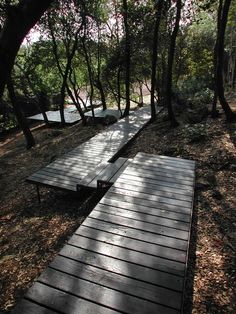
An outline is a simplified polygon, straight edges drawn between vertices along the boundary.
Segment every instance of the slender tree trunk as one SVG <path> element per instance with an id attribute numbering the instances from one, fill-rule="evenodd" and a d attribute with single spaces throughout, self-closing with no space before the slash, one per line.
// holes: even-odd
<path id="1" fill-rule="evenodd" d="M 212 109 L 211 116 L 212 118 L 216 118 L 218 117 L 217 102 L 218 95 L 217 90 L 217 58 L 217 41 L 216 41 L 214 49 L 214 55 L 213 59 L 214 67 L 214 93 L 212 105 Z"/>
<path id="2" fill-rule="evenodd" d="M 151 119 L 153 122 L 156 118 L 155 98 L 156 81 L 157 57 L 158 39 L 159 27 L 160 25 L 162 8 L 164 0 L 159 0 L 157 4 L 156 11 L 155 15 L 156 15 L 154 30 L 153 37 L 153 42 L 152 61 L 152 65 L 151 84 Z"/>
<path id="3" fill-rule="evenodd" d="M 106 110 L 107 109 L 106 100 L 106 99 L 102 83 L 101 82 L 99 77 L 98 79 L 95 86 L 97 86 L 95 87 L 99 90 L 101 98 L 101 99 L 103 110 Z"/>
<path id="4" fill-rule="evenodd" d="M 231 109 L 226 99 L 224 94 L 223 73 L 224 48 L 224 43 L 225 31 L 227 23 L 228 14 L 231 2 L 231 0 L 225 0 L 225 1 L 222 7 L 221 22 L 219 26 L 217 37 L 218 42 L 217 53 L 218 51 L 217 58 L 218 62 L 217 63 L 217 87 L 219 100 L 223 110 L 224 110 L 226 116 L 226 120 L 229 122 L 234 121 L 236 120 L 236 115 Z M 224 0 L 220 0 L 220 2 L 222 1 Z"/>
<path id="5" fill-rule="evenodd" d="M 48 118 L 46 113 L 45 111 L 47 99 L 46 97 L 48 96 L 44 95 L 46 96 L 42 96 L 42 93 L 39 93 L 37 96 L 38 102 L 38 106 L 40 111 L 43 116 L 45 124 L 48 126 L 49 124 Z M 35 94 L 37 94 L 36 92 Z"/>
<path id="6" fill-rule="evenodd" d="M 11 100 L 16 116 L 17 120 L 19 125 L 22 130 L 25 137 L 26 143 L 26 148 L 29 149 L 35 145 L 35 141 L 33 136 L 28 126 L 27 121 L 24 116 L 17 102 L 17 98 L 16 97 L 14 87 L 11 78 L 7 81 L 7 86 L 10 100 Z"/>
<path id="7" fill-rule="evenodd" d="M 53 26 L 50 19 L 50 14 L 48 14 L 48 23 L 52 39 L 53 47 L 53 51 L 58 69 L 60 74 L 62 78 L 61 95 L 60 104 L 60 108 L 61 122 L 63 126 L 65 124 L 64 109 L 65 95 L 66 91 L 68 88 L 68 83 L 67 83 L 70 72 L 72 61 L 76 52 L 78 44 L 78 35 L 84 24 L 84 20 L 80 26 L 77 30 L 75 35 L 73 39 L 73 44 L 70 52 L 70 44 L 65 44 L 66 48 L 66 54 L 67 60 L 64 72 L 59 60 L 58 49 L 56 40 L 55 35 L 53 30 Z M 70 42 L 72 41 L 71 39 Z"/>
<path id="8" fill-rule="evenodd" d="M 118 108 L 121 114 L 122 114 L 121 105 L 121 82 L 120 84 L 121 78 L 121 69 L 119 66 L 117 74 L 117 102 Z"/>
<path id="9" fill-rule="evenodd" d="M 94 85 L 93 84 L 93 76 L 92 71 L 88 54 L 87 49 L 85 42 L 85 38 L 82 39 L 82 44 L 85 56 L 86 63 L 88 71 L 89 76 L 90 92 L 90 102 L 92 114 L 93 120 L 95 117 L 95 116 L 93 104 Z"/>
<path id="10" fill-rule="evenodd" d="M 212 112 L 211 114 L 212 118 L 216 118 L 218 116 L 217 105 L 218 94 L 217 87 L 217 75 L 218 57 L 218 34 L 215 43 L 213 56 L 214 72 L 214 94 L 212 106 Z M 222 1 L 220 0 L 219 5 L 217 17 L 217 30 L 219 30 L 221 21 L 222 7 Z"/>
<path id="11" fill-rule="evenodd" d="M 176 18 L 173 32 L 172 33 L 170 41 L 170 45 L 168 55 L 167 77 L 166 82 L 166 101 L 168 112 L 168 116 L 172 126 L 174 127 L 179 125 L 175 118 L 172 106 L 172 75 L 174 58 L 176 42 L 176 40 L 179 28 L 179 24 L 181 13 L 181 4 L 182 6 L 181 0 L 177 0 L 176 6 L 177 8 Z"/>
<path id="12" fill-rule="evenodd" d="M 143 98 L 143 82 L 139 80 L 138 79 L 139 89 L 139 100 L 140 106 L 143 106 L 144 103 Z"/>
<path id="13" fill-rule="evenodd" d="M 75 97 L 72 92 L 68 86 L 67 84 L 67 92 L 70 97 L 75 105 L 81 117 L 82 121 L 85 126 L 86 122 L 86 119 L 84 115 L 84 113 L 77 99 L 75 99 Z"/>
<path id="14" fill-rule="evenodd" d="M 71 83 L 73 90 L 73 92 L 72 92 L 67 83 L 67 90 L 68 94 L 75 105 L 81 117 L 82 121 L 85 126 L 86 122 L 86 118 L 84 115 L 84 113 L 81 107 L 80 102 L 83 104 L 85 110 L 87 109 L 85 104 L 83 100 L 79 95 L 77 87 L 77 84 L 75 72 L 73 70 L 71 66 L 70 71 L 69 78 L 69 82 Z M 73 79 L 72 77 L 73 75 Z M 74 95 L 73 93 L 74 91 Z"/>
<path id="15" fill-rule="evenodd" d="M 130 33 L 128 17 L 128 9 L 127 0 L 123 0 L 123 13 L 124 17 L 125 35 L 125 53 L 126 73 L 125 78 L 126 98 L 126 106 L 123 115 L 124 117 L 129 115 L 130 107 L 130 69 L 131 55 L 131 51 L 130 44 L 131 46 L 130 39 Z"/>
<path id="16" fill-rule="evenodd" d="M 101 80 L 101 52 L 100 37 L 101 35 L 100 26 L 98 22 L 98 38 L 97 55 L 97 77 L 96 86 L 100 93 L 103 110 L 106 110 L 107 108 L 106 99 L 103 87 Z"/>

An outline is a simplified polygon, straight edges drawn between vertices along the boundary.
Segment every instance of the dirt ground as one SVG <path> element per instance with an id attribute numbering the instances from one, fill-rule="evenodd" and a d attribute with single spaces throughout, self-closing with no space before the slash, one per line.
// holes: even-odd
<path id="1" fill-rule="evenodd" d="M 163 114 L 156 122 L 147 126 L 122 155 L 131 157 L 140 151 L 149 153 L 180 157 L 196 160 L 197 164 L 197 173 L 194 210 L 186 286 L 185 303 L 184 313 L 214 313 L 225 314 L 236 313 L 235 293 L 236 289 L 235 267 L 236 237 L 236 208 L 235 204 L 236 168 L 236 124 L 226 124 L 223 114 L 216 121 L 208 117 L 199 124 L 190 125 L 181 117 L 177 117 L 181 122 L 179 127 L 171 130 Z M 62 129 L 54 127 L 48 128 L 35 128 L 34 135 L 38 144 L 30 151 L 25 150 L 23 137 L 17 133 L 13 136 L 6 138 L 0 144 L 0 205 L 1 209 L 0 242 L 0 286 L 1 294 L 0 309 L 2 313 L 7 313 L 23 295 L 34 280 L 50 262 L 69 237 L 85 218 L 94 206 L 94 200 L 91 194 L 76 195 L 45 188 L 41 189 L 42 202 L 38 204 L 35 187 L 24 182 L 26 177 L 55 158 L 80 144 L 103 129 L 103 126 L 91 126 L 83 127 L 76 125 Z"/>

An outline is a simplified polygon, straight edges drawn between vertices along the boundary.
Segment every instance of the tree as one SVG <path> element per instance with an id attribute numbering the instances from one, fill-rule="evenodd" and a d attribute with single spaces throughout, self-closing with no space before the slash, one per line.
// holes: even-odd
<path id="1" fill-rule="evenodd" d="M 15 58 L 20 47 L 25 37 L 32 27 L 37 23 L 40 18 L 49 7 L 54 0 L 43 0 L 39 1 L 29 0 L 20 0 L 17 5 L 13 3 L 7 5 L 6 10 L 6 16 L 5 21 L 0 33 L 0 98 L 3 96 L 4 88 L 6 83 L 10 78 L 11 71 L 14 65 Z"/>
<path id="2" fill-rule="evenodd" d="M 26 120 L 17 101 L 17 98 L 15 94 L 14 85 L 11 78 L 9 78 L 7 82 L 7 87 L 10 99 L 16 115 L 18 123 L 22 130 L 25 137 L 26 143 L 26 148 L 29 149 L 35 145 L 35 141 L 33 136 L 29 128 Z"/>
<path id="3" fill-rule="evenodd" d="M 154 28 L 153 37 L 153 42 L 152 61 L 152 66 L 151 85 L 151 116 L 152 120 L 155 120 L 156 116 L 155 101 L 156 79 L 157 63 L 157 55 L 158 41 L 158 37 L 159 29 L 161 18 L 161 13 L 163 5 L 164 0 L 159 0 L 157 4 L 155 4 L 155 15 L 156 15 Z"/>
<path id="4" fill-rule="evenodd" d="M 172 34 L 171 33 L 170 44 L 168 54 L 167 77 L 166 82 L 166 101 L 168 112 L 168 117 L 170 121 L 172 126 L 174 127 L 178 125 L 178 123 L 175 118 L 172 106 L 172 71 L 174 59 L 176 40 L 179 28 L 179 24 L 181 15 L 181 7 L 182 5 L 181 0 L 177 0 L 176 5 L 176 10 L 177 8 L 174 28 Z"/>
<path id="5" fill-rule="evenodd" d="M 126 106 L 123 115 L 124 117 L 128 115 L 129 115 L 130 105 L 130 68 L 131 56 L 130 30 L 129 26 L 128 7 L 127 0 L 123 0 L 123 14 L 124 20 L 125 40 L 125 56 L 126 70 L 125 78 L 126 98 Z"/>
<path id="6" fill-rule="evenodd" d="M 223 3 L 223 0 L 220 0 L 218 10 L 218 14 L 220 21 L 218 26 L 216 43 L 217 41 L 217 60 L 216 79 L 216 83 L 219 100 L 223 110 L 224 110 L 226 117 L 226 118 L 228 122 L 235 121 L 236 119 L 236 115 L 231 109 L 225 97 L 224 92 L 223 71 L 224 48 L 224 44 L 225 32 L 227 23 L 227 19 L 230 6 L 231 2 L 231 0 L 225 0 Z"/>

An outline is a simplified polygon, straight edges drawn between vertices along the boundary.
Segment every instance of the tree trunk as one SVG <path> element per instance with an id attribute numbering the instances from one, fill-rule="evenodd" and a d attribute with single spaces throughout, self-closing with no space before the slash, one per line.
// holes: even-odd
<path id="1" fill-rule="evenodd" d="M 157 57 L 158 39 L 159 27 L 160 25 L 162 8 L 164 0 L 159 0 L 156 9 L 156 14 L 155 12 L 156 17 L 155 22 L 153 37 L 153 42 L 152 61 L 152 65 L 151 84 L 151 119 L 153 122 L 156 118 L 155 98 L 156 80 L 157 59 Z"/>
<path id="2" fill-rule="evenodd" d="M 119 66 L 117 73 L 117 101 L 118 109 L 122 115 L 121 104 L 121 82 L 120 84 L 121 78 L 121 69 Z"/>
<path id="3" fill-rule="evenodd" d="M 89 76 L 90 92 L 90 103 L 92 114 L 93 120 L 95 117 L 95 116 L 93 104 L 94 85 L 93 84 L 93 76 L 90 62 L 88 54 L 87 49 L 85 42 L 85 38 L 83 38 L 82 41 L 83 51 L 84 49 L 86 63 L 88 71 Z"/>
<path id="4" fill-rule="evenodd" d="M 212 105 L 212 109 L 211 116 L 212 118 L 216 118 L 218 117 L 217 102 L 218 97 L 217 86 L 217 54 L 217 41 L 216 41 L 214 49 L 213 64 L 214 62 L 214 95 Z"/>
<path id="5" fill-rule="evenodd" d="M 220 24 L 218 29 L 217 38 L 218 43 L 217 56 L 217 87 L 219 100 L 223 110 L 224 110 L 226 116 L 226 120 L 229 122 L 234 121 L 236 120 L 236 115 L 231 109 L 226 99 L 224 94 L 223 73 L 224 48 L 224 43 L 225 31 L 227 23 L 228 14 L 231 2 L 231 0 L 225 0 L 224 4 L 222 7 L 222 11 Z M 224 0 L 220 0 L 220 2 L 222 1 Z M 220 9 L 220 4 L 219 7 Z"/>
<path id="6" fill-rule="evenodd" d="M 214 70 L 214 94 L 212 106 L 212 111 L 211 116 L 212 118 L 216 118 L 218 116 L 217 105 L 218 94 L 217 87 L 217 75 L 218 57 L 218 36 L 217 34 L 216 42 L 214 48 L 213 58 Z M 217 30 L 219 30 L 220 26 L 222 10 L 222 1 L 220 1 L 218 10 L 217 19 Z"/>
<path id="7" fill-rule="evenodd" d="M 17 102 L 17 99 L 15 93 L 13 84 L 11 79 L 10 78 L 7 82 L 7 86 L 10 100 L 11 100 L 13 108 L 15 112 L 17 120 L 19 125 L 22 130 L 25 137 L 26 143 L 26 148 L 29 149 L 35 145 L 35 141 L 33 136 L 28 126 L 27 121 L 24 116 Z"/>
<path id="8" fill-rule="evenodd" d="M 105 110 L 107 109 L 105 93 L 104 92 L 103 86 L 101 80 L 101 51 L 100 38 L 101 34 L 100 25 L 98 22 L 98 38 L 97 55 L 97 77 L 96 86 L 98 89 L 100 93 L 103 110 Z"/>
<path id="9" fill-rule="evenodd" d="M 128 11 L 127 0 L 123 0 L 123 13 L 124 17 L 125 35 L 125 53 L 126 73 L 125 77 L 126 97 L 126 106 L 124 111 L 123 116 L 124 117 L 129 115 L 130 107 L 130 63 L 131 59 L 130 38 L 130 34 L 128 18 Z"/>
<path id="10" fill-rule="evenodd" d="M 176 40 L 179 28 L 179 24 L 181 13 L 181 4 L 182 6 L 181 0 L 177 0 L 176 6 L 177 10 L 175 23 L 173 32 L 172 33 L 170 41 L 170 45 L 168 55 L 167 77 L 166 82 L 166 101 L 168 112 L 168 117 L 171 123 L 172 128 L 173 127 L 178 126 L 178 123 L 175 118 L 172 106 L 172 76 L 174 57 L 175 52 Z"/>
<path id="11" fill-rule="evenodd" d="M 95 87 L 99 90 L 101 98 L 101 99 L 103 110 L 106 110 L 107 109 L 106 100 L 105 94 L 104 91 L 102 84 L 100 80 L 100 78 L 98 78 L 98 79 L 95 86 L 97 86 Z"/>
<path id="12" fill-rule="evenodd" d="M 2 29 L 0 33 L 0 77 L 0 98 L 2 97 L 4 90 L 5 85 L 11 73 L 17 53 L 25 37 L 30 30 L 37 22 L 53 1 L 54 0 L 43 0 L 37 1 L 21 0 L 17 6 L 15 5 L 9 6 L 8 9 L 7 16 Z"/>

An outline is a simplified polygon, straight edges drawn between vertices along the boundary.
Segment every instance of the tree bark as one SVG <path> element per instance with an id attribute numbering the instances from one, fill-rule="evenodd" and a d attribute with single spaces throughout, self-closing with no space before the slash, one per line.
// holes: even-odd
<path id="1" fill-rule="evenodd" d="M 216 118 L 218 117 L 217 102 L 218 97 L 217 86 L 217 54 L 217 41 L 216 41 L 214 49 L 213 64 L 214 62 L 214 94 L 212 104 L 212 109 L 211 116 L 212 118 Z"/>
<path id="2" fill-rule="evenodd" d="M 85 35 L 82 40 L 82 46 L 84 51 L 86 63 L 88 71 L 89 76 L 90 92 L 90 103 L 92 114 L 93 120 L 95 117 L 95 116 L 93 104 L 94 84 L 93 86 L 93 76 L 91 67 L 89 58 L 85 41 Z"/>
<path id="3" fill-rule="evenodd" d="M 22 130 L 25 137 L 26 143 L 26 148 L 29 149 L 35 145 L 35 141 L 33 136 L 28 126 L 27 121 L 24 116 L 17 102 L 17 98 L 16 97 L 14 87 L 11 78 L 9 78 L 7 82 L 7 86 L 10 100 L 11 100 L 12 105 L 16 115 L 17 120 L 19 125 Z"/>
<path id="4" fill-rule="evenodd" d="M 229 8 L 230 8 L 231 0 L 225 0 L 224 4 L 222 6 L 221 20 L 220 23 L 218 30 L 217 37 L 218 42 L 217 53 L 217 88 L 219 100 L 223 110 L 224 110 L 226 116 L 226 120 L 229 122 L 235 121 L 236 119 L 236 115 L 231 109 L 225 97 L 224 93 L 223 72 L 224 49 L 224 43 L 225 31 L 227 23 Z M 224 0 L 220 0 L 220 4 L 221 3 Z"/>
<path id="5" fill-rule="evenodd" d="M 176 6 L 177 10 L 176 14 L 176 18 L 173 32 L 172 33 L 170 41 L 170 45 L 168 55 L 167 77 L 166 82 L 166 101 L 168 112 L 168 117 L 173 127 L 178 126 L 178 122 L 176 121 L 172 106 L 172 75 L 174 58 L 176 42 L 176 40 L 179 28 L 179 23 L 181 15 L 181 4 L 182 6 L 181 0 L 177 0 Z"/>
<path id="6" fill-rule="evenodd" d="M 215 43 L 213 55 L 214 73 L 214 95 L 212 105 L 212 109 L 211 116 L 212 118 L 216 118 L 218 116 L 217 105 L 218 94 L 217 87 L 217 75 L 218 57 L 218 34 Z M 222 10 L 222 1 L 220 0 L 217 15 L 217 31 L 219 30 L 220 26 Z"/>
<path id="7" fill-rule="evenodd" d="M 129 115 L 130 107 L 130 66 L 131 58 L 130 39 L 130 32 L 128 18 L 128 9 L 127 0 L 123 0 L 123 14 L 124 18 L 125 34 L 125 58 L 126 70 L 125 77 L 126 97 L 126 106 L 124 111 L 123 116 L 124 117 Z"/>
<path id="8" fill-rule="evenodd" d="M 97 80 L 95 84 L 94 82 L 95 87 L 99 90 L 101 98 L 101 99 L 103 110 L 106 110 L 107 109 L 106 100 L 106 99 L 102 83 L 101 82 L 100 78 L 99 76 Z"/>
<path id="9" fill-rule="evenodd" d="M 0 99 L 2 97 L 6 83 L 11 73 L 17 53 L 25 37 L 30 30 L 38 21 L 43 14 L 49 7 L 54 0 L 42 0 L 38 1 L 30 0 L 21 0 L 18 5 L 12 5 L 8 7 L 7 16 L 2 29 L 0 33 L 0 61 Z"/>
<path id="10" fill-rule="evenodd" d="M 151 119 L 153 122 L 156 118 L 155 98 L 156 83 L 156 79 L 157 59 L 158 39 L 159 28 L 161 19 L 161 13 L 164 0 L 159 0 L 157 4 L 156 11 L 155 16 L 156 14 L 155 23 L 153 37 L 153 42 L 152 61 L 152 65 L 151 84 Z"/>
<path id="11" fill-rule="evenodd" d="M 101 32 L 99 22 L 98 25 L 98 38 L 97 55 L 97 59 L 98 63 L 97 68 L 97 77 L 96 86 L 100 93 L 103 110 L 106 110 L 107 108 L 106 99 L 103 87 L 101 80 L 101 49 L 100 40 Z"/>

